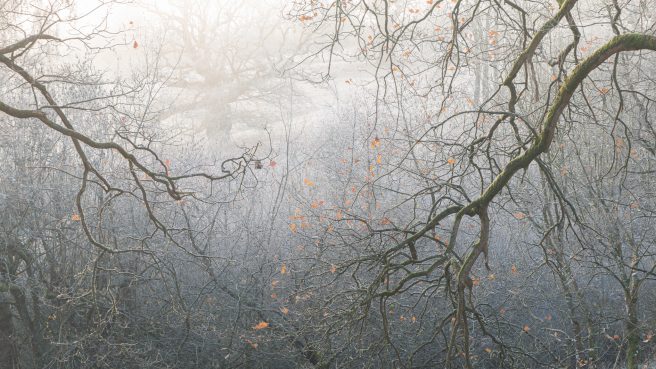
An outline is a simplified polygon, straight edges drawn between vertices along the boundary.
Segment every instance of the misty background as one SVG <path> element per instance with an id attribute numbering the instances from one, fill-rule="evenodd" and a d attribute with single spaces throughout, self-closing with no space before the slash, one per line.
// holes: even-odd
<path id="1" fill-rule="evenodd" d="M 655 161 L 656 13 L 650 0 L 481 1 L 477 0 L 242 0 L 92 0 L 0 0 L 0 334 L 0 368 L 651 368 L 656 363 L 653 336 L 656 329 Z"/>

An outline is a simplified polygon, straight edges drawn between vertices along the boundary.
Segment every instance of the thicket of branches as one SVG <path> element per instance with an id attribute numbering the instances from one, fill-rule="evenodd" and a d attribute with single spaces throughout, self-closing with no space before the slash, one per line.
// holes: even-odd
<path id="1" fill-rule="evenodd" d="M 15 368 L 436 368 L 647 368 L 656 361 L 652 339 L 656 325 L 656 195 L 656 131 L 655 127 L 656 13 L 649 1 L 371 0 L 302 1 L 259 4 L 262 15 L 231 2 L 179 1 L 152 3 L 8 0 L 0 3 L 0 159 L 0 367 Z M 332 110 L 312 115 L 312 83 L 329 85 L 341 98 Z M 265 132 L 264 139 L 250 146 L 234 145 L 239 130 Z M 139 9 L 140 19 L 125 18 L 126 10 Z M 139 22 L 152 21 L 150 35 Z"/>

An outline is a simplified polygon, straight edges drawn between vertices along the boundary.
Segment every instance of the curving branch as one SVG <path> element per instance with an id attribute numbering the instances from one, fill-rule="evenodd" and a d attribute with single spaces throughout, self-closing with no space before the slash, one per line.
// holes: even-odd
<path id="1" fill-rule="evenodd" d="M 531 146 L 522 154 L 511 160 L 487 187 L 480 196 L 458 211 L 452 230 L 450 248 L 455 248 L 455 241 L 459 228 L 460 220 L 464 215 L 471 216 L 479 215 L 481 222 L 480 239 L 464 260 L 458 271 L 458 297 L 457 318 L 453 329 L 452 336 L 456 334 L 459 327 L 463 329 L 465 344 L 465 359 L 467 367 L 471 367 L 469 356 L 467 329 L 467 323 L 465 315 L 466 303 L 464 297 L 465 290 L 471 269 L 482 252 L 487 256 L 487 247 L 489 232 L 489 220 L 487 214 L 487 208 L 492 201 L 507 185 L 517 171 L 526 168 L 542 154 L 548 151 L 553 140 L 560 116 L 570 101 L 574 93 L 586 77 L 607 59 L 621 52 L 627 51 L 646 50 L 656 51 L 656 37 L 642 34 L 624 34 L 613 38 L 580 63 L 572 72 L 560 88 L 541 125 L 542 128 L 538 136 L 534 138 Z M 451 345 L 455 342 L 455 336 L 451 340 Z M 453 347 L 449 347 L 450 354 Z"/>

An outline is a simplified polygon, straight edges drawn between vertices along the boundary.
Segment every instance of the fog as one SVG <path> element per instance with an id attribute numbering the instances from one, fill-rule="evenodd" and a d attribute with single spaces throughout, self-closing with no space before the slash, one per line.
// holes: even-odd
<path id="1" fill-rule="evenodd" d="M 242 0 L 0 0 L 0 253 L 0 368 L 629 368 L 655 368 L 656 292 L 656 126 L 656 10 L 648 0 L 502 0 Z"/>

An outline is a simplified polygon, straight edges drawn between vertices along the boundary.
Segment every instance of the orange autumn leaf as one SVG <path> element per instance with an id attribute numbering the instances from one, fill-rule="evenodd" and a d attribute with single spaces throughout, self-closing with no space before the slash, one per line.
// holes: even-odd
<path id="1" fill-rule="evenodd" d="M 608 93 L 609 92 L 609 88 L 604 87 L 604 88 L 599 89 L 600 94 L 604 95 Z"/>
<path id="2" fill-rule="evenodd" d="M 285 307 L 281 307 L 280 310 L 282 314 L 287 315 L 289 313 L 289 309 Z"/>
<path id="3" fill-rule="evenodd" d="M 289 227 L 292 233 L 296 233 L 297 231 L 297 225 L 295 223 L 291 223 L 290 225 L 289 223 Z"/>
<path id="4" fill-rule="evenodd" d="M 254 330 L 259 330 L 267 328 L 269 325 L 270 324 L 264 321 L 262 321 L 253 327 Z"/>
<path id="5" fill-rule="evenodd" d="M 518 270 L 515 264 L 514 263 L 511 267 L 511 273 L 515 275 L 518 274 Z"/>
<path id="6" fill-rule="evenodd" d="M 492 349 L 488 347 L 487 347 L 483 350 L 487 353 L 491 353 L 492 351 Z"/>
<path id="7" fill-rule="evenodd" d="M 376 161 L 377 164 L 382 164 L 382 154 L 378 153 L 380 154 L 377 154 Z"/>
<path id="8" fill-rule="evenodd" d="M 303 219 L 302 212 L 303 211 L 299 208 L 295 208 L 294 213 L 293 219 L 299 220 L 297 219 Z"/>
<path id="9" fill-rule="evenodd" d="M 488 280 L 492 281 L 496 280 L 496 278 L 495 274 L 491 273 L 493 274 L 489 274 L 487 278 L 488 278 Z"/>
<path id="10" fill-rule="evenodd" d="M 72 221 L 80 221 L 81 219 L 80 215 L 76 213 L 72 215 L 71 218 Z"/>
<path id="11" fill-rule="evenodd" d="M 521 220 L 525 218 L 527 216 L 522 212 L 517 212 L 512 215 L 518 220 Z"/>
<path id="12" fill-rule="evenodd" d="M 332 264 L 331 263 L 330 272 L 334 274 L 335 272 L 336 274 L 337 269 L 336 265 Z"/>
<path id="13" fill-rule="evenodd" d="M 303 183 L 309 187 L 311 187 L 315 186 L 315 183 L 309 179 L 308 178 L 304 178 Z"/>
<path id="14" fill-rule="evenodd" d="M 134 49 L 138 48 L 139 45 L 137 41 L 135 40 L 133 43 L 133 47 Z"/>
<path id="15" fill-rule="evenodd" d="M 171 164 L 171 160 L 167 159 L 165 161 L 164 159 L 164 164 L 166 172 L 166 175 L 169 175 L 170 173 Z"/>
<path id="16" fill-rule="evenodd" d="M 371 144 L 371 148 L 373 149 L 379 147 L 381 143 L 380 139 L 377 137 L 376 137 L 372 140 Z"/>
<path id="17" fill-rule="evenodd" d="M 447 160 L 447 163 L 451 165 L 455 165 L 456 161 L 453 157 L 449 157 Z"/>
<path id="18" fill-rule="evenodd" d="M 522 332 L 528 333 L 530 331 L 530 327 L 528 325 L 524 325 L 522 330 L 524 331 Z"/>
<path id="19" fill-rule="evenodd" d="M 286 274 L 287 272 L 287 268 L 285 263 L 283 263 L 281 267 L 280 272 L 282 274 Z"/>

